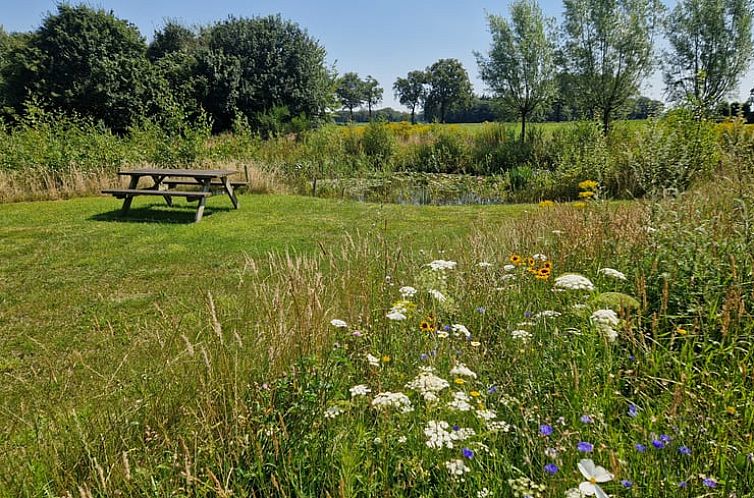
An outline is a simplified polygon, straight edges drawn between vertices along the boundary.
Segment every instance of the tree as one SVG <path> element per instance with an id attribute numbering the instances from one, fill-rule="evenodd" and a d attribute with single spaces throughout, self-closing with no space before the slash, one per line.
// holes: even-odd
<path id="1" fill-rule="evenodd" d="M 426 89 L 425 85 L 427 80 L 426 73 L 423 71 L 414 70 L 409 72 L 405 78 L 398 77 L 393 86 L 395 96 L 401 104 L 409 108 L 411 112 L 411 123 L 416 124 L 415 114 L 416 108 L 422 104 L 426 95 Z"/>
<path id="2" fill-rule="evenodd" d="M 112 13 L 83 6 L 71 6 L 61 3 L 56 14 L 49 14 L 41 25 L 17 51 L 9 56 L 15 62 L 6 75 L 6 84 L 15 90 L 11 95 L 9 104 L 18 112 L 22 112 L 26 98 L 35 98 L 44 105 L 100 120 L 116 131 L 123 131 L 138 118 L 149 113 L 157 92 L 158 82 L 146 56 L 146 43 L 134 25 L 115 17 Z"/>
<path id="3" fill-rule="evenodd" d="M 601 117 L 604 134 L 608 133 L 610 124 L 615 115 L 638 90 L 640 83 L 652 68 L 653 39 L 663 6 L 656 0 L 564 0 L 564 30 L 565 34 L 564 57 L 565 68 L 573 77 L 574 88 L 586 112 Z"/>
<path id="4" fill-rule="evenodd" d="M 379 82 L 370 75 L 363 81 L 363 91 L 366 105 L 367 104 L 370 121 L 372 116 L 372 107 L 376 105 L 382 101 L 383 92 L 383 88 L 379 86 Z"/>
<path id="5" fill-rule="evenodd" d="M 184 51 L 192 51 L 198 44 L 198 40 L 196 34 L 190 29 L 175 21 L 168 21 L 162 29 L 154 33 L 153 41 L 148 45 L 147 54 L 150 60 L 155 61 L 164 57 L 169 54 Z"/>
<path id="6" fill-rule="evenodd" d="M 511 5 L 510 14 L 511 18 L 510 22 L 501 16 L 488 15 L 489 29 L 493 38 L 487 57 L 476 53 L 482 79 L 497 95 L 506 107 L 513 110 L 521 120 L 521 142 L 525 141 L 527 119 L 533 114 L 544 110 L 554 95 L 556 89 L 554 77 L 555 71 L 554 59 L 555 47 L 552 32 L 553 20 L 544 17 L 541 9 L 535 0 L 518 0 Z"/>
<path id="7" fill-rule="evenodd" d="M 322 46 L 297 24 L 277 16 L 247 18 L 230 18 L 205 29 L 202 34 L 204 49 L 199 51 L 199 66 L 203 71 L 197 75 L 205 80 L 207 87 L 202 104 L 205 109 L 210 109 L 217 130 L 229 129 L 238 113 L 255 124 L 258 117 L 268 116 L 276 107 L 287 107 L 289 116 L 303 115 L 310 119 L 320 119 L 332 102 L 334 77 L 325 63 L 326 51 Z"/>
<path id="8" fill-rule="evenodd" d="M 461 63 L 455 59 L 440 59 L 426 70 L 428 86 L 428 90 L 424 105 L 425 117 L 436 119 L 444 124 L 448 111 L 462 107 L 472 98 L 471 84 L 466 71 Z"/>
<path id="9" fill-rule="evenodd" d="M 342 107 L 349 110 L 350 120 L 353 121 L 353 109 L 361 106 L 366 101 L 365 88 L 365 82 L 361 80 L 357 73 L 352 72 L 348 72 L 338 79 L 336 93 Z"/>
<path id="10" fill-rule="evenodd" d="M 753 49 L 752 32 L 752 0 L 683 0 L 676 5 L 669 17 L 667 25 L 667 35 L 671 50 L 664 53 L 664 77 L 668 96 L 673 101 L 690 103 L 703 114 L 709 113 L 736 87 L 751 61 Z"/>

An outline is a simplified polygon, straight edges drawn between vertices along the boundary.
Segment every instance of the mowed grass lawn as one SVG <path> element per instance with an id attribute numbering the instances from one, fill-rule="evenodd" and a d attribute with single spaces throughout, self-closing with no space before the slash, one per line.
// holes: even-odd
<path id="1" fill-rule="evenodd" d="M 241 195 L 241 210 L 230 210 L 227 197 L 210 198 L 204 221 L 193 224 L 194 208 L 179 200 L 179 207 L 170 209 L 150 198 L 136 198 L 128 217 L 119 215 L 121 201 L 106 197 L 0 205 L 0 375 L 0 406 L 8 423 L 0 433 L 3 439 L 11 436 L 14 417 L 20 419 L 41 405 L 51 403 L 72 408 L 89 395 L 88 386 L 102 383 L 128 357 L 129 345 L 166 315 L 182 321 L 206 311 L 207 291 L 212 292 L 216 299 L 231 298 L 244 277 L 243 266 L 248 259 L 264 259 L 269 252 L 301 254 L 338 250 L 351 236 L 385 235 L 392 250 L 426 249 L 437 250 L 481 225 L 492 226 L 525 210 L 530 206 L 465 206 L 441 207 L 382 205 L 278 195 Z"/>

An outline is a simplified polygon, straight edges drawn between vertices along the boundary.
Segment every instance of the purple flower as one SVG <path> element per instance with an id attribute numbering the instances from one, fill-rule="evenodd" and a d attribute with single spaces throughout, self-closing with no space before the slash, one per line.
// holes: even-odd
<path id="1" fill-rule="evenodd" d="M 691 449 L 686 446 L 681 446 L 678 450 L 680 454 L 685 455 L 690 455 L 691 453 Z"/>
<path id="2" fill-rule="evenodd" d="M 652 441 L 652 445 L 657 449 L 664 449 L 666 445 L 662 440 L 658 440 L 656 439 Z"/>
<path id="3" fill-rule="evenodd" d="M 593 420 L 591 416 L 587 415 L 583 415 L 582 417 L 581 415 L 580 421 L 585 424 L 589 424 L 593 422 Z"/>
<path id="4" fill-rule="evenodd" d="M 544 466 L 544 470 L 551 475 L 555 475 L 558 471 L 559 470 L 558 466 L 553 463 L 549 463 Z"/>
<path id="5" fill-rule="evenodd" d="M 646 446 L 642 444 L 639 443 L 634 446 L 637 451 L 641 453 L 644 453 L 646 450 Z"/>
<path id="6" fill-rule="evenodd" d="M 552 426 L 546 424 L 542 424 L 539 428 L 539 432 L 540 434 L 545 436 L 549 436 L 553 433 L 553 429 Z"/>
<path id="7" fill-rule="evenodd" d="M 631 417 L 636 417 L 638 414 L 638 407 L 634 404 L 632 402 L 629 406 L 628 411 L 628 415 Z"/>
<path id="8" fill-rule="evenodd" d="M 704 486 L 711 488 L 715 488 L 717 487 L 717 483 L 714 479 L 710 478 L 704 478 L 702 482 Z"/>
<path id="9" fill-rule="evenodd" d="M 633 486 L 633 482 L 629 480 L 624 480 L 626 479 L 620 481 L 623 487 L 629 489 Z"/>
<path id="10" fill-rule="evenodd" d="M 577 445 L 577 449 L 578 451 L 587 453 L 592 452 L 594 447 L 592 443 L 586 442 L 579 442 Z"/>
<path id="11" fill-rule="evenodd" d="M 466 447 L 465 446 L 462 451 L 463 456 L 468 459 L 473 459 L 474 455 L 474 452 L 470 449 Z"/>

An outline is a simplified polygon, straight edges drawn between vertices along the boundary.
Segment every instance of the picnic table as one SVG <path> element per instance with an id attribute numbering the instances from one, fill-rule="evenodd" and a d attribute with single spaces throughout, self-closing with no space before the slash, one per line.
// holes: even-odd
<path id="1" fill-rule="evenodd" d="M 101 193 L 110 194 L 117 198 L 124 199 L 122 211 L 127 213 L 134 197 L 140 195 L 160 196 L 164 198 L 168 206 L 173 206 L 173 197 L 182 197 L 190 201 L 198 201 L 195 221 L 199 222 L 202 218 L 207 198 L 222 191 L 227 194 L 235 208 L 239 209 L 239 203 L 234 191 L 234 186 L 246 185 L 246 182 L 231 181 L 230 176 L 239 172 L 231 170 L 179 169 L 145 168 L 118 171 L 119 176 L 130 176 L 129 186 L 125 189 L 104 189 Z M 137 188 L 140 180 L 145 177 L 152 180 L 152 184 L 144 188 Z M 175 186 L 190 186 L 201 187 L 197 190 L 176 190 Z"/>

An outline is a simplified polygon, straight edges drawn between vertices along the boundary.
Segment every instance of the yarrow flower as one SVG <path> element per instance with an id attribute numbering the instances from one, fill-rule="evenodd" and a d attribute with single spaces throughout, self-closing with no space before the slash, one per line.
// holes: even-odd
<path id="1" fill-rule="evenodd" d="M 337 328 L 348 328 L 348 324 L 344 321 L 339 319 L 334 319 L 329 323 L 333 326 Z"/>
<path id="2" fill-rule="evenodd" d="M 437 401 L 437 394 L 450 386 L 448 381 L 435 375 L 431 367 L 422 367 L 421 372 L 410 382 L 406 384 L 406 388 L 416 391 L 423 396 L 426 401 Z"/>
<path id="3" fill-rule="evenodd" d="M 395 393 L 391 392 L 384 392 L 382 393 L 378 393 L 372 401 L 371 405 L 377 409 L 395 408 L 399 409 L 402 413 L 407 413 L 413 411 L 410 399 L 405 394 L 398 392 Z"/>
<path id="4" fill-rule="evenodd" d="M 600 466 L 596 466 L 591 459 L 583 459 L 578 464 L 579 470 L 586 480 L 579 485 L 579 490 L 584 494 L 588 496 L 596 496 L 600 498 L 609 496 L 599 487 L 598 483 L 603 483 L 611 481 L 614 476 L 604 468 Z"/>
<path id="5" fill-rule="evenodd" d="M 413 287 L 409 286 L 404 286 L 399 289 L 400 295 L 401 293 L 402 298 L 407 299 L 411 298 L 412 297 L 417 293 L 417 289 Z"/>
<path id="6" fill-rule="evenodd" d="M 453 367 L 450 371 L 451 375 L 463 376 L 472 378 L 477 379 L 477 374 L 471 370 L 465 365 L 460 363 Z"/>
<path id="7" fill-rule="evenodd" d="M 556 278 L 554 284 L 554 289 L 559 291 L 568 290 L 577 290 L 594 291 L 594 284 L 587 278 L 582 275 L 573 273 L 567 273 L 569 274 L 564 274 Z"/>
<path id="8" fill-rule="evenodd" d="M 457 265 L 457 262 L 453 261 L 441 260 L 434 260 L 427 265 L 433 270 L 439 271 L 450 270 L 454 269 Z"/>
<path id="9" fill-rule="evenodd" d="M 371 388 L 370 390 L 366 385 L 361 384 L 351 387 L 349 390 L 351 397 L 364 396 L 371 392 Z"/>
<path id="10" fill-rule="evenodd" d="M 607 276 L 623 281 L 627 280 L 625 274 L 617 270 L 610 268 L 603 268 L 599 270 L 598 269 L 598 273 Z"/>
<path id="11" fill-rule="evenodd" d="M 449 473 L 455 478 L 462 476 L 466 473 L 470 472 L 470 468 L 465 464 L 463 460 L 459 459 L 455 459 L 444 463 Z"/>
<path id="12" fill-rule="evenodd" d="M 620 321 L 615 311 L 608 309 L 600 309 L 592 313 L 590 320 L 594 323 L 597 328 L 608 340 L 613 341 L 618 337 L 618 332 L 613 328 L 618 325 Z"/>

